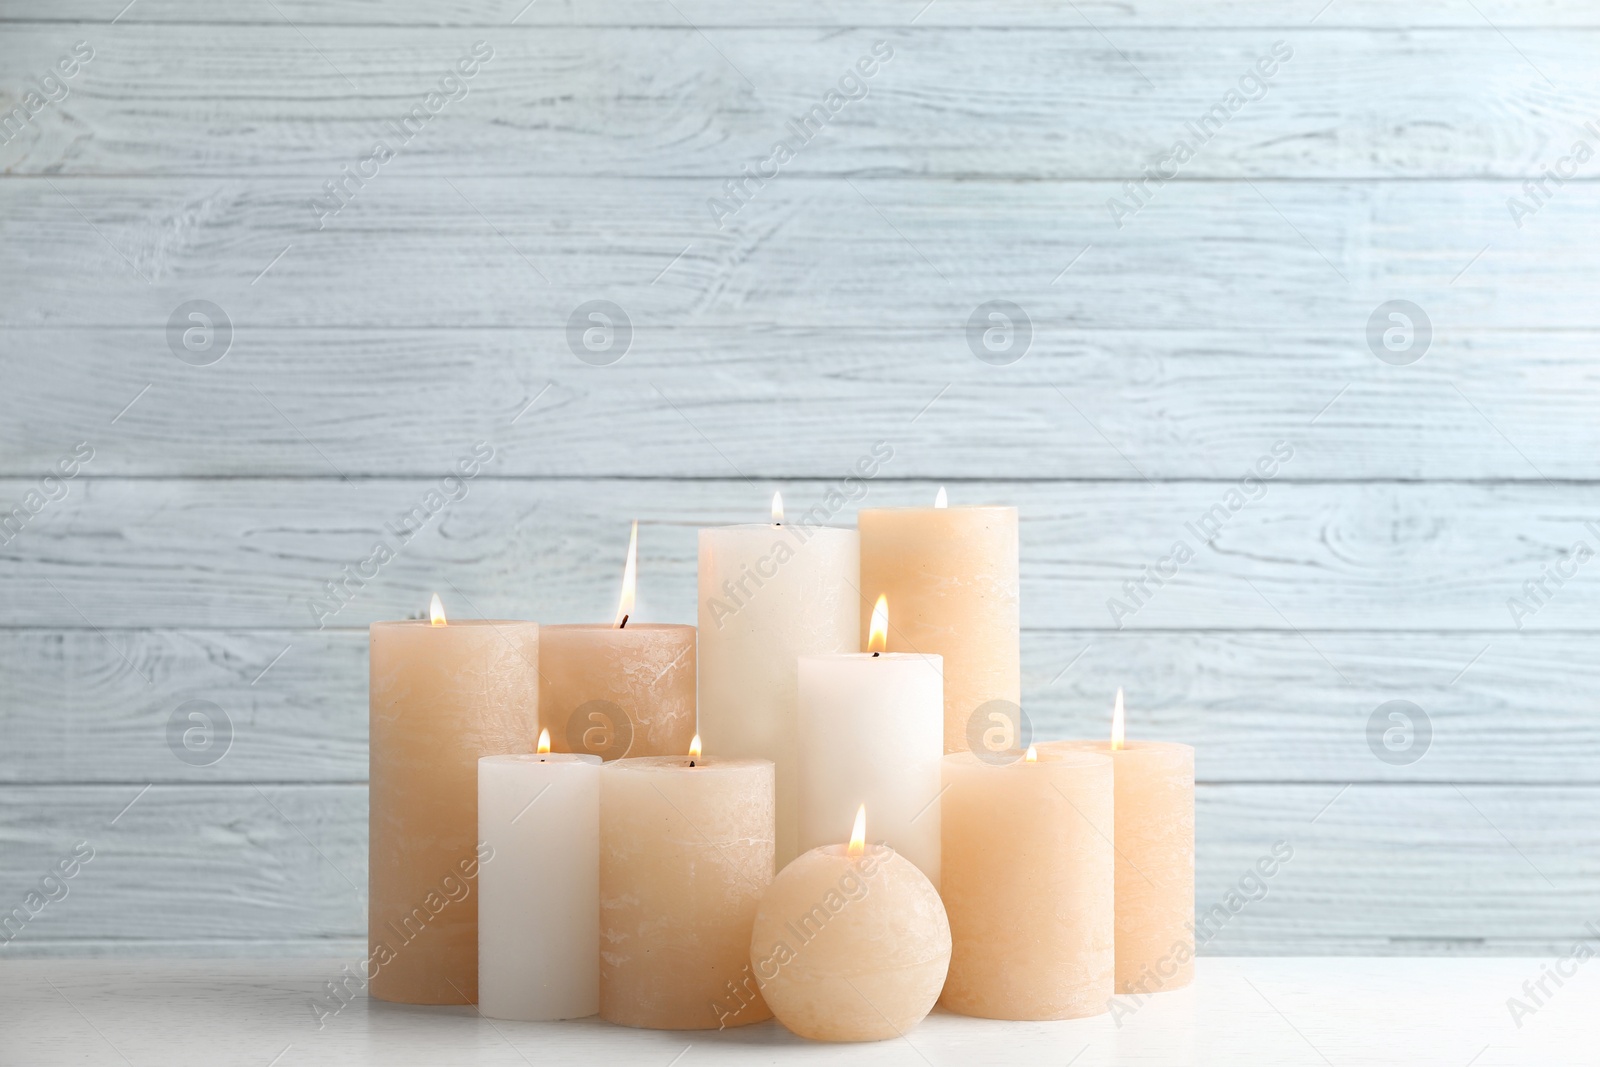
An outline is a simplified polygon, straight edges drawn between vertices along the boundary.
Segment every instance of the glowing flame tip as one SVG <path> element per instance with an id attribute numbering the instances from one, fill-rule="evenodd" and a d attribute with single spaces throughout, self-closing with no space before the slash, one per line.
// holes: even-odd
<path id="1" fill-rule="evenodd" d="M 537 745 L 537 754 L 544 754 L 550 753 L 551 749 L 551 745 L 550 734 L 548 728 L 542 728 L 540 733 Z"/>
<path id="2" fill-rule="evenodd" d="M 1038 755 L 1036 745 L 1030 744 L 1027 749 L 1024 756 L 1024 761 L 1030 763 L 1034 763 L 1038 761 Z"/>
<path id="3" fill-rule="evenodd" d="M 873 653 L 880 653 L 886 651 L 888 620 L 888 609 L 886 594 L 879 597 L 872 611 L 869 632 L 868 646 L 867 651 Z"/>
<path id="4" fill-rule="evenodd" d="M 775 524 L 781 524 L 784 520 L 784 509 L 781 491 L 775 491 L 773 497 L 771 507 L 771 521 Z"/>
<path id="5" fill-rule="evenodd" d="M 637 547 L 638 525 L 636 519 L 632 525 L 618 610 L 614 622 L 614 627 L 619 628 L 624 626 L 629 616 L 633 613 L 636 599 L 637 573 Z"/>
<path id="6" fill-rule="evenodd" d="M 851 837 L 847 851 L 848 855 L 854 857 L 862 855 L 865 847 L 866 833 L 865 829 L 866 821 L 865 805 L 863 802 L 859 808 L 855 819 Z"/>
<path id="7" fill-rule="evenodd" d="M 689 758 L 692 760 L 700 760 L 702 753 L 702 743 L 700 735 L 697 732 L 693 737 L 689 747 Z"/>
<path id="8" fill-rule="evenodd" d="M 934 508 L 939 509 L 944 509 L 948 508 L 948 495 L 944 486 L 940 486 L 937 492 L 934 504 Z"/>
<path id="9" fill-rule="evenodd" d="M 1123 689 L 1118 687 L 1115 698 L 1111 730 L 1111 748 L 1116 751 L 1125 748 L 1125 718 Z"/>
<path id="10" fill-rule="evenodd" d="M 432 595 L 430 603 L 430 615 L 431 625 L 436 626 L 442 626 L 446 625 L 446 616 L 439 596 L 436 593 Z"/>

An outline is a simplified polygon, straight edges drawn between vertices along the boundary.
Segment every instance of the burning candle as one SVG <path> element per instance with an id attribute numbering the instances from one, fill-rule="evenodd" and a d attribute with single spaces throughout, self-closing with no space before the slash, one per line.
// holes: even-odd
<path id="1" fill-rule="evenodd" d="M 996 715 L 1020 718 L 1020 653 L 1018 512 L 1014 507 L 949 507 L 943 488 L 933 507 L 864 508 L 859 512 L 861 589 L 889 595 L 897 618 L 888 635 L 888 649 L 942 655 L 944 667 L 944 750 L 949 753 L 976 747 L 969 738 L 994 725 Z M 870 627 L 870 604 L 862 604 L 859 624 L 864 634 Z M 1020 721 L 1012 721 L 1011 730 L 1020 729 Z"/>
<path id="2" fill-rule="evenodd" d="M 533 622 L 477 620 L 448 623 L 438 597 L 433 596 L 429 620 L 377 622 L 370 626 L 369 945 L 373 968 L 368 994 L 380 1000 L 420 1004 L 459 1004 L 477 1001 L 478 961 L 478 865 L 490 855 L 477 849 L 478 760 L 483 756 L 527 752 L 534 747 L 537 720 L 539 633 Z"/>
<path id="3" fill-rule="evenodd" d="M 889 620 L 887 598 L 878 597 L 866 652 L 799 657 L 799 846 L 808 849 L 837 841 L 837 832 L 863 802 L 872 809 L 877 839 L 916 865 L 936 887 L 940 877 L 940 780 L 943 751 L 942 657 L 884 651 Z"/>
<path id="4" fill-rule="evenodd" d="M 805 655 L 851 652 L 861 648 L 857 619 L 859 575 L 859 539 L 855 530 L 785 524 L 780 496 L 774 494 L 772 522 L 703 529 L 699 533 L 699 727 L 711 749 L 728 757 L 767 759 L 775 763 L 777 796 L 776 857 L 784 864 L 799 851 L 798 657 Z"/>
<path id="5" fill-rule="evenodd" d="M 1123 692 L 1119 687 L 1115 698 L 1110 741 L 1056 741 L 1040 747 L 1042 751 L 1091 751 L 1110 755 L 1115 786 L 1116 988 L 1117 993 L 1149 993 L 1178 988 L 1192 982 L 1194 950 L 1194 747 L 1180 743 L 1126 740 Z"/>
<path id="6" fill-rule="evenodd" d="M 926 1016 L 937 1000 L 951 960 L 951 928 L 938 892 L 917 867 L 888 847 L 866 844 L 866 805 L 859 807 L 850 843 L 812 848 L 782 870 L 761 902 L 749 944 L 751 968 L 772 1011 L 785 1026 L 802 1037 L 825 1041 L 872 1041 L 901 1036 Z"/>
<path id="7" fill-rule="evenodd" d="M 993 755 L 968 752 L 944 756 L 943 834 L 944 862 L 943 894 L 954 940 L 950 972 L 941 1000 L 950 1011 L 987 1018 L 1039 1020 L 1073 1018 L 1106 1012 L 1111 994 L 1115 956 L 1113 932 L 1113 792 L 1111 759 L 1081 751 L 1054 752 L 1030 746 L 1020 759 L 1000 763 Z"/>
<path id="8" fill-rule="evenodd" d="M 600 775 L 600 895 L 601 901 L 600 1016 L 613 1024 L 661 1029 L 701 1029 L 743 1025 L 771 1018 L 758 989 L 748 979 L 748 952 L 756 905 L 773 878 L 774 768 L 769 760 L 704 758 L 696 735 L 687 756 L 627 758 L 603 765 Z"/>
<path id="9" fill-rule="evenodd" d="M 540 628 L 541 670 L 539 705 L 542 725 L 550 730 L 554 752 L 587 752 L 609 760 L 628 755 L 669 755 L 683 752 L 696 729 L 696 630 L 691 625 L 639 623 L 633 616 L 636 596 L 638 524 L 632 526 L 617 613 L 612 623 L 547 625 Z"/>
<path id="10" fill-rule="evenodd" d="M 482 865 L 479 875 L 479 1011 L 490 1018 L 538 1021 L 585 1017 L 598 1011 L 599 973 L 599 756 L 551 753 L 549 732 L 542 730 L 537 753 L 489 756 L 479 759 L 478 796 L 479 839 L 492 851 L 494 862 Z"/>

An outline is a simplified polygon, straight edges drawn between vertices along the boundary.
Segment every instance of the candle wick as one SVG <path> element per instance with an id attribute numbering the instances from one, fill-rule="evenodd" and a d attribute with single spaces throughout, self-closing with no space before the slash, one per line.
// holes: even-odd
<path id="1" fill-rule="evenodd" d="M 880 656 L 880 652 L 875 651 L 871 653 L 872 658 L 877 658 Z"/>
<path id="2" fill-rule="evenodd" d="M 618 625 L 617 629 L 623 629 L 626 625 L 630 616 L 627 614 L 623 614 L 621 621 Z"/>
<path id="3" fill-rule="evenodd" d="M 689 762 L 689 767 L 694 768 L 696 765 L 696 763 L 692 758 Z"/>

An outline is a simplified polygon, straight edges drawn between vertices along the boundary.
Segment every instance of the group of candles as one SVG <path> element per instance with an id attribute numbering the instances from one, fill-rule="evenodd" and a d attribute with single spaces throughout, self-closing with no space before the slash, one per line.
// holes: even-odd
<path id="1" fill-rule="evenodd" d="M 1193 749 L 1185 744 L 1125 741 L 1119 689 L 1110 740 L 1031 743 L 1021 735 L 1018 518 L 1014 507 L 948 507 L 943 488 L 934 507 L 861 509 L 857 529 L 786 524 L 776 496 L 771 521 L 699 531 L 699 627 L 635 622 L 637 523 L 630 539 L 621 602 L 612 624 L 542 626 L 530 621 L 448 620 L 436 596 L 429 618 L 371 625 L 369 992 L 382 1001 L 476 1005 L 486 1017 L 543 1021 L 597 1014 L 614 1024 L 667 1029 L 722 1028 L 776 1017 L 799 1035 L 824 1040 L 871 1040 L 903 1034 L 939 1002 L 956 1013 L 999 1019 L 1066 1019 L 1106 1012 L 1112 993 L 1155 992 L 1188 983 L 1193 962 Z"/>

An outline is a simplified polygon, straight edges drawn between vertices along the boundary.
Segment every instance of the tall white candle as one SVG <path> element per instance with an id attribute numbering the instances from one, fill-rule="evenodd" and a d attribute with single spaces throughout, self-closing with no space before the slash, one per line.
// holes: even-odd
<path id="1" fill-rule="evenodd" d="M 784 524 L 776 500 L 773 523 L 702 529 L 699 534 L 699 729 L 708 750 L 730 759 L 768 759 L 776 765 L 776 862 L 780 868 L 799 853 L 799 787 L 797 702 L 797 660 L 800 655 L 852 652 L 859 649 L 859 538 L 856 530 Z"/>
<path id="2" fill-rule="evenodd" d="M 944 720 L 942 657 L 910 653 L 882 653 L 888 611 L 880 599 L 882 623 L 874 622 L 867 652 L 798 658 L 800 783 L 799 842 L 802 851 L 832 843 L 862 803 L 873 813 L 874 840 L 892 848 L 918 867 L 935 887 L 939 885 L 941 836 L 940 805 Z"/>
<path id="3" fill-rule="evenodd" d="M 479 1011 L 490 1018 L 536 1021 L 577 1018 L 595 1014 L 599 1006 L 599 755 L 545 753 L 486 756 L 478 762 L 478 835 L 493 854 L 479 869 Z"/>

